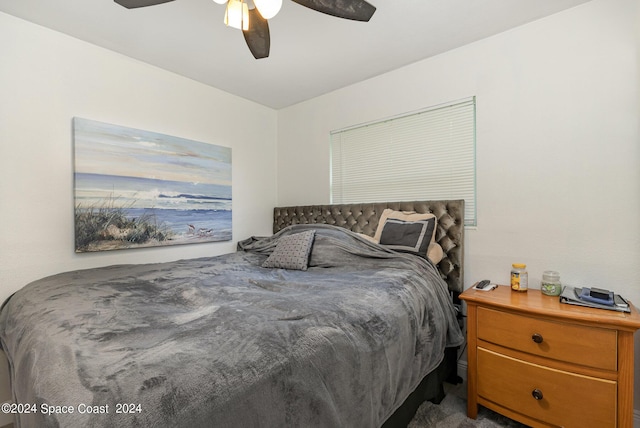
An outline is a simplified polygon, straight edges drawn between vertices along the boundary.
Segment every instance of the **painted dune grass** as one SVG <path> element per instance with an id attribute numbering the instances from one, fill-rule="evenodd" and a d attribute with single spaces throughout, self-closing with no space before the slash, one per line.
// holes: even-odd
<path id="1" fill-rule="evenodd" d="M 231 149 L 220 146 L 78 118 L 74 118 L 75 172 L 74 176 L 75 216 L 75 252 L 82 252 L 232 240 Z"/>
<path id="2" fill-rule="evenodd" d="M 125 208 L 117 206 L 112 199 L 103 201 L 102 206 L 94 206 L 85 208 L 77 206 L 75 212 L 75 223 L 76 227 L 75 242 L 77 251 L 93 251 L 119 248 L 133 246 L 143 246 L 158 245 L 172 239 L 176 235 L 163 223 L 158 224 L 154 214 L 144 214 L 139 217 L 128 216 Z"/>

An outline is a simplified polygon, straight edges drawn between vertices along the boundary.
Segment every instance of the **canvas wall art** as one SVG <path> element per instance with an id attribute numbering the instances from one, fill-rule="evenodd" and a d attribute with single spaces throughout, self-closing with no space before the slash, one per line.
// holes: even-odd
<path id="1" fill-rule="evenodd" d="M 75 252 L 84 252 L 232 240 L 232 169 L 231 148 L 79 118 L 73 118 L 74 140 Z"/>

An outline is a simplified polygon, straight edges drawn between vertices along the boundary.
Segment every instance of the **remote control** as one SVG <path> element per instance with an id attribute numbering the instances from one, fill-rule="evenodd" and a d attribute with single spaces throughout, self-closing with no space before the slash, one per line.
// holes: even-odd
<path id="1" fill-rule="evenodd" d="M 473 288 L 480 290 L 481 290 L 489 286 L 490 282 L 490 280 L 483 280 L 476 284 L 477 285 Z"/>

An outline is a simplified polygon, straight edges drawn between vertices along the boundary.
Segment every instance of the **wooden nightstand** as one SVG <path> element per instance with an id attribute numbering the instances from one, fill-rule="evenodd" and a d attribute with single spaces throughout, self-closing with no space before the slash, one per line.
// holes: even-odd
<path id="1" fill-rule="evenodd" d="M 514 292 L 507 286 L 499 286 L 494 291 L 485 292 L 468 289 L 459 297 L 467 302 L 468 370 L 468 417 L 476 419 L 479 404 L 532 427 L 562 426 L 569 427 L 633 427 L 634 333 L 640 327 L 640 316 L 633 304 L 631 314 L 576 306 L 560 303 L 559 298 L 544 295 L 538 290 L 531 289 L 525 293 Z"/>

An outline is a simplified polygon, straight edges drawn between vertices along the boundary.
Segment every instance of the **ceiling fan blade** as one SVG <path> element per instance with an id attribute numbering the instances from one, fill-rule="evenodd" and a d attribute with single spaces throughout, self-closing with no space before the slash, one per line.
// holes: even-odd
<path id="1" fill-rule="evenodd" d="M 270 49 L 270 37 L 268 21 L 262 17 L 256 8 L 249 10 L 249 29 L 243 32 L 245 40 L 254 58 L 259 59 L 268 57 Z"/>
<path id="2" fill-rule="evenodd" d="M 157 5 L 173 1 L 174 0 L 113 0 L 118 4 L 126 8 L 130 9 Z"/>
<path id="3" fill-rule="evenodd" d="M 320 12 L 341 18 L 359 21 L 369 21 L 376 10 L 376 7 L 363 0 L 293 0 L 294 2 Z"/>

